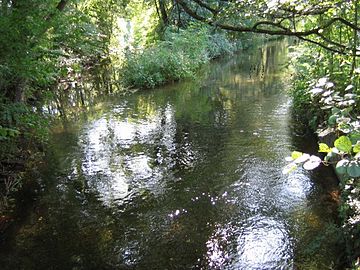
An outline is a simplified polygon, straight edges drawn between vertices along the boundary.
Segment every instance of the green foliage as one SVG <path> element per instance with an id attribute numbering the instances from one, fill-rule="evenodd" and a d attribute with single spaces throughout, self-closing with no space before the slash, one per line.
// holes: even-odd
<path id="1" fill-rule="evenodd" d="M 314 270 L 323 269 L 336 269 L 335 267 L 343 255 L 342 252 L 339 252 L 339 243 L 343 245 L 344 239 L 343 228 L 332 223 L 325 223 L 321 225 L 323 229 L 315 234 L 306 235 L 302 236 L 302 240 L 299 245 L 306 247 L 300 251 L 296 251 L 295 260 L 295 264 L 298 269 Z M 332 264 L 329 268 L 329 262 L 324 260 L 324 257 L 319 256 L 319 250 L 323 250 L 324 246 L 330 247 L 324 252 L 329 252 L 329 259 L 332 254 L 338 254 L 338 258 L 333 258 Z M 330 253 L 335 251 L 337 253 Z"/>
<path id="2" fill-rule="evenodd" d="M 327 144 L 323 143 L 319 143 L 319 152 L 327 153 L 331 152 L 331 149 Z"/>
<path id="3" fill-rule="evenodd" d="M 351 140 L 348 136 L 341 136 L 335 140 L 333 149 L 324 143 L 319 144 L 319 152 L 326 152 L 327 154 L 324 160 L 327 162 L 331 162 L 333 160 L 340 160 L 336 164 L 336 172 L 342 175 L 346 175 L 349 177 L 360 177 L 360 166 L 359 159 L 360 155 L 358 155 L 359 149 L 359 145 L 357 141 L 354 146 Z"/>
<path id="4" fill-rule="evenodd" d="M 64 10 L 57 10 L 56 6 L 60 1 L 48 0 L 31 0 L 29 1 L 17 1 L 3 9 L 0 18 L 0 36 L 5 38 L 0 38 L 0 92 L 10 102 L 27 102 L 30 98 L 40 107 L 49 92 L 53 92 L 59 79 L 67 76 L 69 69 L 73 69 L 77 65 L 81 69 L 90 62 L 101 57 L 106 51 L 105 34 L 100 26 L 95 24 L 90 16 L 78 9 L 77 5 L 69 1 Z"/>
<path id="5" fill-rule="evenodd" d="M 7 128 L 0 126 L 0 141 L 2 140 L 6 140 L 16 137 L 18 134 L 19 136 L 19 131 L 15 129 L 9 128 Z"/>
<path id="6" fill-rule="evenodd" d="M 25 141 L 27 140 L 40 143 L 46 141 L 48 137 L 48 121 L 45 116 L 33 111 L 29 107 L 22 103 L 5 104 L 0 104 L 0 115 L 2 116 L 0 119 L 0 139 L 8 141 L 14 140 L 21 136 L 21 140 Z"/>
<path id="7" fill-rule="evenodd" d="M 225 35 L 219 33 L 211 34 L 209 28 L 198 25 L 193 25 L 184 30 L 181 29 L 177 32 L 171 29 L 166 32 L 164 41 L 161 41 L 154 46 L 137 53 L 128 53 L 124 65 L 121 70 L 121 76 L 125 86 L 143 88 L 151 88 L 169 82 L 192 77 L 200 67 L 211 59 L 227 53 L 233 52 L 235 48 Z"/>
<path id="8" fill-rule="evenodd" d="M 302 154 L 304 153 L 297 151 L 293 151 L 291 155 L 291 157 L 294 161 L 295 160 L 299 158 L 304 155 Z"/>
<path id="9" fill-rule="evenodd" d="M 350 154 L 352 149 L 352 144 L 350 138 L 346 136 L 342 136 L 335 140 L 334 145 L 338 150 L 348 154 Z"/>
<path id="10" fill-rule="evenodd" d="M 358 188 L 360 176 L 360 153 L 359 89 L 358 57 L 337 53 L 307 44 L 302 44 L 299 50 L 295 48 L 293 61 L 294 83 L 292 94 L 295 114 L 305 116 L 302 120 L 307 124 L 312 121 L 312 128 L 318 132 L 319 136 L 323 138 L 323 142 L 319 144 L 319 152 L 325 154 L 322 163 L 326 165 L 334 165 L 336 172 L 340 175 L 342 192 L 342 203 L 340 209 L 340 213 L 347 236 L 348 254 L 349 258 L 353 259 L 352 254 L 358 254 L 359 247 L 355 248 L 353 244 L 354 239 L 359 239 L 360 232 L 352 229 L 358 226 L 358 222 L 354 223 L 350 222 L 355 213 L 360 213 L 356 203 L 360 196 L 355 192 Z M 344 41 L 348 49 L 359 42 L 350 30 L 338 25 L 338 27 L 330 29 L 324 34 L 332 41 Z M 346 19 L 353 18 L 354 8 L 346 5 L 338 15 L 353 14 Z"/>

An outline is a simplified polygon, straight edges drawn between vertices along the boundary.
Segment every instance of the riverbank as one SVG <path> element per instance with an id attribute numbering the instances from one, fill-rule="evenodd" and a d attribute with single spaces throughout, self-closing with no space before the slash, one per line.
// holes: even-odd
<path id="1" fill-rule="evenodd" d="M 359 265 L 360 247 L 360 206 L 359 179 L 360 175 L 359 150 L 359 105 L 358 90 L 359 74 L 357 70 L 353 70 L 350 65 L 345 65 L 340 69 L 337 62 L 333 60 L 331 55 L 325 52 L 318 52 L 322 62 L 313 59 L 314 66 L 308 65 L 315 49 L 303 44 L 293 51 L 294 57 L 293 65 L 295 77 L 292 89 L 294 115 L 298 117 L 299 123 L 299 128 L 310 129 L 318 135 L 319 141 L 319 152 L 318 156 L 322 155 L 323 163 L 328 166 L 332 166 L 338 175 L 341 194 L 341 199 L 339 207 L 339 217 L 341 218 L 342 228 L 347 248 L 346 249 L 347 258 L 345 264 L 352 269 L 358 269 Z M 331 70 L 325 65 L 331 57 Z M 345 55 L 336 60 L 346 59 Z"/>

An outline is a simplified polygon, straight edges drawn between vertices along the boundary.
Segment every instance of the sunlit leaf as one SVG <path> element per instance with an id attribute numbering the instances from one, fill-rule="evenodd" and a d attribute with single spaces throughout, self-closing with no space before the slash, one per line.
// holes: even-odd
<path id="1" fill-rule="evenodd" d="M 314 88 L 310 90 L 310 94 L 312 94 L 314 96 L 319 94 L 323 92 L 325 90 L 321 88 Z"/>
<path id="2" fill-rule="evenodd" d="M 355 87 L 351 84 L 349 85 L 345 88 L 345 91 L 349 91 L 353 89 Z"/>
<path id="3" fill-rule="evenodd" d="M 340 117 L 336 119 L 336 122 L 339 123 L 343 123 L 347 124 L 350 123 L 351 119 L 348 117 Z"/>
<path id="4" fill-rule="evenodd" d="M 358 142 L 353 148 L 353 152 L 355 153 L 359 153 L 360 151 L 360 143 Z"/>
<path id="5" fill-rule="evenodd" d="M 343 124 L 341 125 L 339 125 L 338 130 L 342 131 L 343 133 L 347 133 L 346 134 L 351 132 L 350 126 L 345 124 L 345 125 Z"/>
<path id="6" fill-rule="evenodd" d="M 334 128 L 327 127 L 327 128 L 319 130 L 318 132 L 318 136 L 321 137 L 325 137 L 333 133 L 334 132 Z"/>
<path id="7" fill-rule="evenodd" d="M 342 136 L 335 140 L 334 145 L 338 150 L 346 153 L 350 153 L 352 148 L 352 144 L 350 138 L 346 136 Z"/>
<path id="8" fill-rule="evenodd" d="M 330 104 L 335 104 L 332 96 L 329 96 L 325 98 L 322 102 L 329 105 Z"/>
<path id="9" fill-rule="evenodd" d="M 328 79 L 327 77 L 322 77 L 324 78 L 320 78 L 317 83 L 316 86 L 317 87 L 322 87 L 327 83 Z"/>
<path id="10" fill-rule="evenodd" d="M 327 153 L 331 152 L 331 149 L 327 144 L 323 143 L 319 143 L 319 152 L 322 152 Z"/>
<path id="11" fill-rule="evenodd" d="M 333 87 L 334 87 L 334 83 L 330 82 L 327 82 L 325 86 L 325 88 L 329 89 Z"/>
<path id="12" fill-rule="evenodd" d="M 292 159 L 294 160 L 302 156 L 304 154 L 301 152 L 297 151 L 293 151 L 291 154 Z"/>
<path id="13" fill-rule="evenodd" d="M 304 163 L 303 168 L 306 170 L 312 170 L 318 167 L 321 163 L 322 162 L 320 158 L 316 156 L 311 156 L 309 160 Z"/>
<path id="14" fill-rule="evenodd" d="M 326 91 L 323 93 L 322 94 L 323 98 L 324 97 L 330 96 L 333 92 L 334 91 L 329 90 L 327 91 Z"/>
<path id="15" fill-rule="evenodd" d="M 349 106 L 355 104 L 355 100 L 351 99 L 352 100 L 348 100 L 343 102 L 344 106 Z"/>
<path id="16" fill-rule="evenodd" d="M 344 98 L 348 99 L 352 99 L 356 97 L 356 95 L 354 94 L 348 93 L 344 95 Z"/>

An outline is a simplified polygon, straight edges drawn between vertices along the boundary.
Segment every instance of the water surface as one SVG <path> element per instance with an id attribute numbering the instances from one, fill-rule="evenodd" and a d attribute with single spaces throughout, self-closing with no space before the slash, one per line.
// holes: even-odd
<path id="1" fill-rule="evenodd" d="M 112 96 L 97 102 L 89 113 L 82 115 L 75 121 L 54 127 L 51 148 L 43 174 L 38 181 L 42 188 L 27 216 L 0 255 L 3 269 L 257 269 L 328 269 L 336 258 L 334 247 L 326 242 L 329 236 L 326 232 L 334 223 L 336 205 L 329 194 L 336 189 L 336 181 L 330 170 L 324 169 L 312 174 L 300 169 L 286 176 L 281 173 L 285 157 L 294 149 L 313 151 L 316 147 L 313 138 L 296 136 L 289 117 L 290 99 L 286 93 L 289 74 L 285 67 L 287 59 L 287 42 L 282 40 L 215 62 L 201 72 L 194 80 L 174 84 L 158 89 L 142 91 L 128 96 Z"/>

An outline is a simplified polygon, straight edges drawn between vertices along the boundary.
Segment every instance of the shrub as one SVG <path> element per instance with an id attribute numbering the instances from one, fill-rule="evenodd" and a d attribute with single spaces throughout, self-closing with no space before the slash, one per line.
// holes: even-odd
<path id="1" fill-rule="evenodd" d="M 153 88 L 164 83 L 192 77 L 200 67 L 211 59 L 234 51 L 236 47 L 229 41 L 223 33 L 217 33 L 211 34 L 209 27 L 199 26 L 195 24 L 190 26 L 185 30 L 181 29 L 177 32 L 173 29 L 168 29 L 165 35 L 165 39 L 161 41 L 151 48 L 147 48 L 140 52 L 128 53 L 123 66 L 120 71 L 122 80 L 125 86 L 129 87 L 144 88 Z"/>

